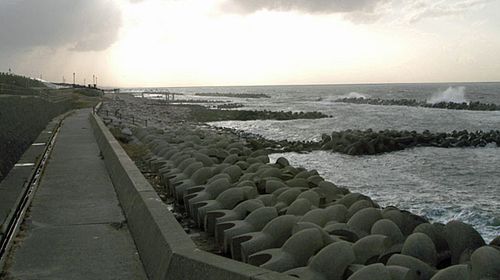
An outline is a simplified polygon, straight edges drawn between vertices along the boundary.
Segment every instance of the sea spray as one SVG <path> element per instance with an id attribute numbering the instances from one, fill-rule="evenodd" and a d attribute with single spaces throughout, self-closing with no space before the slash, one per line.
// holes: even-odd
<path id="1" fill-rule="evenodd" d="M 367 96 L 361 93 L 355 92 L 350 92 L 347 94 L 345 94 L 337 96 L 333 96 L 330 98 L 327 99 L 330 101 L 334 101 L 339 99 L 350 98 L 359 98 L 366 99 L 367 97 Z"/>
<path id="2" fill-rule="evenodd" d="M 463 103 L 468 103 L 470 102 L 466 100 L 465 95 L 465 86 L 453 87 L 450 86 L 444 91 L 433 94 L 427 101 L 427 103 L 433 104 L 442 102 Z"/>

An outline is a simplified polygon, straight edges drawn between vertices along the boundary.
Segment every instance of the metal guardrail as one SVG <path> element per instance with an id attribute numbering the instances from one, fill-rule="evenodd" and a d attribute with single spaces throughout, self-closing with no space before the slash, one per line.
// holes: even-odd
<path id="1" fill-rule="evenodd" d="M 139 118 L 133 115 L 125 115 L 118 111 L 117 109 L 116 111 L 111 113 L 110 111 L 106 109 L 107 110 L 99 110 L 99 111 L 102 117 L 103 116 L 109 117 L 110 115 L 115 117 L 122 121 L 125 121 L 135 126 L 142 126 L 147 127 L 148 125 L 148 120 L 146 119 Z"/>

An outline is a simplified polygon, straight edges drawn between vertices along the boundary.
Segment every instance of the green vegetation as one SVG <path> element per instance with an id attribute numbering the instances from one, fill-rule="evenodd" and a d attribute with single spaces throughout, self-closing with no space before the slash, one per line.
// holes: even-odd
<path id="1" fill-rule="evenodd" d="M 6 175 L 19 158 L 45 127 L 50 120 L 59 115 L 72 109 L 90 107 L 94 105 L 99 101 L 100 91 L 93 89 L 48 89 L 43 83 L 21 76 L 0 73 L 0 181 Z"/>
<path id="2" fill-rule="evenodd" d="M 46 87 L 44 83 L 34 79 L 27 77 L 12 74 L 0 72 L 0 84 L 4 84 L 5 86 L 9 86 L 17 88 L 23 88 L 42 87 L 42 88 Z"/>

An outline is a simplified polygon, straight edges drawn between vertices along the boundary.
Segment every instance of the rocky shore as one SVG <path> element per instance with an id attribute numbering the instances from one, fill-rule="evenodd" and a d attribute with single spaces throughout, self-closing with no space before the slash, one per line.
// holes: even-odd
<path id="1" fill-rule="evenodd" d="M 274 163 L 270 162 L 267 150 L 249 145 L 249 140 L 227 131 L 201 127 L 191 122 L 168 119 L 158 123 L 159 127 L 131 128 L 124 122 L 110 122 L 111 126 L 120 131 L 127 142 L 144 148 L 145 152 L 141 157 L 157 175 L 163 189 L 198 227 L 214 238 L 215 245 L 227 257 L 303 279 L 435 279 L 500 279 L 500 237 L 495 238 L 488 246 L 475 228 L 458 221 L 450 221 L 446 224 L 432 223 L 425 218 L 391 206 L 383 208 L 367 196 L 350 191 L 324 179 L 314 170 L 291 166 L 286 158 L 280 158 Z M 346 131 L 340 134 L 324 135 L 320 148 L 333 141 L 348 139 L 354 143 L 363 137 L 369 141 L 383 137 L 408 143 L 421 138 L 429 142 L 435 141 L 431 133 L 397 132 L 384 132 L 383 136 L 372 131 Z M 498 136 L 498 132 L 485 133 L 476 137 L 477 133 L 455 132 L 438 138 L 456 137 L 471 142 Z M 123 107 L 122 111 L 145 112 L 143 118 L 155 119 L 157 112 L 139 105 L 128 108 Z M 178 118 L 191 116 L 187 108 L 176 106 L 168 108 L 170 115 Z"/>
<path id="2" fill-rule="evenodd" d="M 474 102 L 466 103 L 444 102 L 432 103 L 428 103 L 424 101 L 420 101 L 415 99 L 391 99 L 369 98 L 361 98 L 341 98 L 334 101 L 338 102 L 356 104 L 382 105 L 389 106 L 394 105 L 401 106 L 420 107 L 433 108 L 446 109 L 461 110 L 484 111 L 495 111 L 500 110 L 500 105 L 489 103 Z"/>

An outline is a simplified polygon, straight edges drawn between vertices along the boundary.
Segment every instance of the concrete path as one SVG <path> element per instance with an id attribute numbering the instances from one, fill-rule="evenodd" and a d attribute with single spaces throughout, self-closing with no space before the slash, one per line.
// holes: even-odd
<path id="1" fill-rule="evenodd" d="M 112 184 L 102 159 L 88 119 L 90 110 L 79 110 L 65 120 L 56 141 L 55 146 L 25 222 L 25 229 L 20 233 L 19 242 L 16 246 L 7 267 L 7 279 L 147 279 L 135 245 L 129 231 Z"/>

